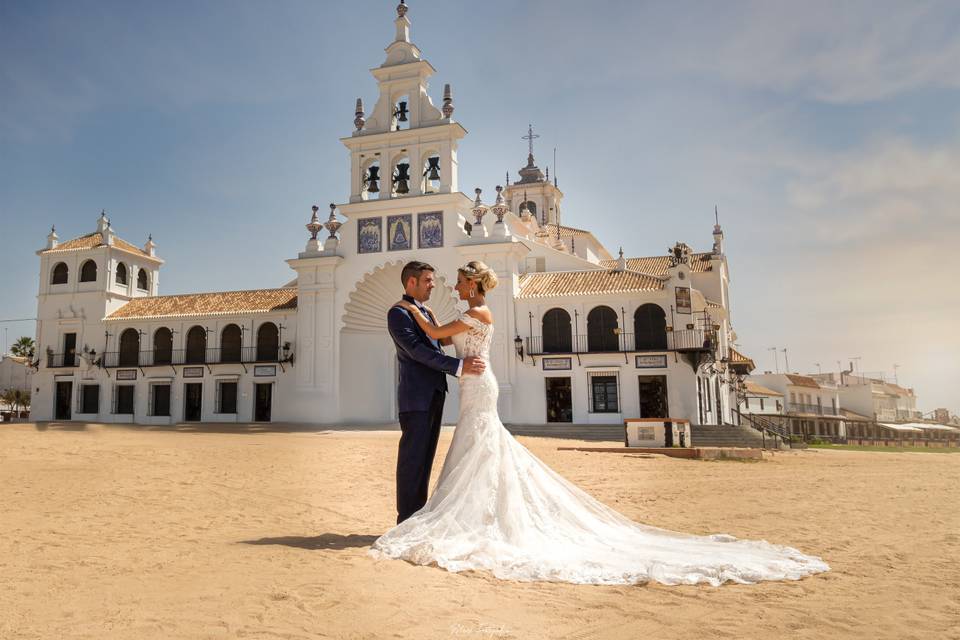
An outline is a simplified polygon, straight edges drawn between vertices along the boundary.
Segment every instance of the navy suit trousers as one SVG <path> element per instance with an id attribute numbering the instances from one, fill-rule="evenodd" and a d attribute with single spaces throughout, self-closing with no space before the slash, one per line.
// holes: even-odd
<path id="1" fill-rule="evenodd" d="M 431 470 L 437 447 L 442 418 L 445 394 L 442 390 L 435 390 L 429 410 L 400 412 L 399 417 L 402 435 L 400 440 L 396 473 L 398 524 L 412 515 L 423 507 L 427 500 Z"/>

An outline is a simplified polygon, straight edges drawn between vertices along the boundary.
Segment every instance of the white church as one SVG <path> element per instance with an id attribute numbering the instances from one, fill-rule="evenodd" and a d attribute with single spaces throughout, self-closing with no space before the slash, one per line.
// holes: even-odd
<path id="1" fill-rule="evenodd" d="M 61 243 L 53 228 L 41 251 L 36 338 L 39 356 L 33 381 L 32 419 L 161 424 L 188 422 L 277 422 L 328 425 L 384 424 L 397 422 L 395 350 L 386 329 L 386 311 L 401 296 L 400 269 L 412 258 L 435 265 L 440 282 L 429 303 L 442 322 L 454 317 L 458 302 L 452 287 L 458 266 L 476 258 L 495 268 L 501 283 L 487 296 L 497 326 L 490 364 L 500 384 L 499 412 L 505 424 L 621 424 L 624 419 L 669 417 L 699 424 L 732 423 L 743 380 L 754 364 L 733 348 L 728 267 L 720 224 L 713 228 L 711 249 L 701 253 L 680 242 L 662 256 L 617 258 L 589 231 L 560 224 L 563 194 L 536 165 L 532 147 L 518 178 L 492 194 L 464 195 L 458 184 L 457 148 L 467 132 L 456 118 L 449 84 L 438 109 L 427 90 L 435 70 L 411 41 L 406 3 L 397 6 L 396 33 L 382 65 L 372 70 L 380 94 L 369 114 L 358 98 L 353 131 L 341 140 L 350 156 L 349 200 L 308 221 L 306 247 L 286 261 L 294 273 L 290 281 L 274 289 L 159 295 L 160 260 L 152 237 L 139 247 L 118 237 L 104 213 L 91 233 Z M 452 378 L 444 421 L 457 421 L 457 384 Z"/>

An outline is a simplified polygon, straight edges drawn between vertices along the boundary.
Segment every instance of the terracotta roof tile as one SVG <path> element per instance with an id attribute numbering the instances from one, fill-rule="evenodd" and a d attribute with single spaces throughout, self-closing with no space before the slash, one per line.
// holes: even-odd
<path id="1" fill-rule="evenodd" d="M 644 274 L 628 271 L 618 272 L 603 270 L 592 270 L 590 271 L 560 272 L 537 272 L 520 275 L 519 283 L 520 291 L 517 297 L 521 299 L 578 295 L 614 293 L 641 291 L 654 291 L 662 289 L 662 281 Z"/>
<path id="2" fill-rule="evenodd" d="M 789 374 L 785 374 L 788 379 L 793 385 L 820 389 L 820 386 L 814 378 L 807 376 Z"/>
<path id="3" fill-rule="evenodd" d="M 610 254 L 600 241 L 590 231 L 582 229 L 561 225 L 559 225 L 561 239 L 570 238 L 587 238 L 593 241 L 599 249 L 601 258 L 610 259 Z M 552 238 L 556 237 L 558 225 L 549 223 L 540 227 L 548 232 L 548 237 Z"/>
<path id="4" fill-rule="evenodd" d="M 105 246 L 102 240 L 102 235 L 98 232 L 94 232 L 58 244 L 55 248 L 42 251 L 42 253 L 54 253 L 95 248 L 101 246 Z M 144 250 L 114 235 L 114 246 L 121 249 L 144 256 L 150 257 Z"/>
<path id="5" fill-rule="evenodd" d="M 783 397 L 783 394 L 774 390 L 768 388 L 754 382 L 749 381 L 745 381 L 746 391 L 750 394 L 757 395 L 776 396 Z"/>
<path id="6" fill-rule="evenodd" d="M 659 256 L 627 258 L 627 269 L 656 276 L 666 275 L 669 267 L 669 259 L 667 255 Z M 711 272 L 712 268 L 710 261 L 713 253 L 696 253 L 690 255 L 690 266 L 693 273 Z M 615 266 L 616 260 L 603 260 L 600 265 L 610 268 Z"/>
<path id="7" fill-rule="evenodd" d="M 297 308 L 297 288 L 281 288 L 279 289 L 268 289 L 141 297 L 133 299 L 107 317 L 107 320 L 125 320 L 167 317 L 227 315 L 259 313 Z"/>

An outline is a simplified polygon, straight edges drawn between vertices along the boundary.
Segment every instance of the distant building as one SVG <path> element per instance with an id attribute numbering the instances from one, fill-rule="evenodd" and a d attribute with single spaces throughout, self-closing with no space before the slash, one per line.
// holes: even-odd
<path id="1" fill-rule="evenodd" d="M 746 414 L 773 415 L 779 415 L 783 413 L 783 405 L 784 397 L 783 393 L 770 389 L 750 380 L 745 380 L 745 388 L 744 399 L 740 406 L 741 413 Z"/>
<path id="2" fill-rule="evenodd" d="M 922 415 L 917 409 L 917 398 L 913 389 L 879 379 L 853 374 L 845 371 L 838 373 L 827 373 L 810 376 L 823 383 L 836 385 L 839 395 L 841 407 L 871 418 L 879 422 L 909 422 L 921 419 Z"/>
<path id="3" fill-rule="evenodd" d="M 782 395 L 783 408 L 779 414 L 791 434 L 806 437 L 815 437 L 833 439 L 842 439 L 846 437 L 844 417 L 840 413 L 840 406 L 837 387 L 827 382 L 818 382 L 814 377 L 795 374 L 766 373 L 758 375 L 752 375 L 747 378 L 747 382 L 775 392 Z"/>
<path id="4" fill-rule="evenodd" d="M 951 415 L 948 409 L 944 408 L 938 408 L 934 410 L 934 420 L 941 424 L 950 424 L 952 419 Z"/>

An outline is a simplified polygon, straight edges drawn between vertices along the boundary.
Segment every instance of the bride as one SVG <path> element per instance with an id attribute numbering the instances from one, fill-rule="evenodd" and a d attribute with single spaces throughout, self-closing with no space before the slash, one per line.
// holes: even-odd
<path id="1" fill-rule="evenodd" d="M 487 570 L 498 578 L 525 581 L 554 581 L 587 584 L 633 584 L 653 580 L 667 585 L 705 582 L 715 586 L 724 582 L 753 583 L 763 580 L 793 580 L 830 569 L 819 557 L 805 555 L 794 548 L 761 541 L 742 540 L 723 534 L 700 536 L 676 532 L 634 522 L 591 497 L 545 465 L 507 431 L 497 414 L 498 384 L 489 366 L 482 374 L 461 377 L 458 424 L 432 496 L 421 509 L 375 541 L 369 553 L 377 557 L 401 558 L 421 566 L 435 564 L 450 571 Z M 452 339 L 458 357 L 479 356 L 488 361 L 494 327 L 490 310 L 485 303 L 485 294 L 498 284 L 496 274 L 482 262 L 473 261 L 458 269 L 457 292 L 470 306 L 457 320 L 437 328 L 414 305 L 405 304 L 422 329 L 433 339 Z"/>

